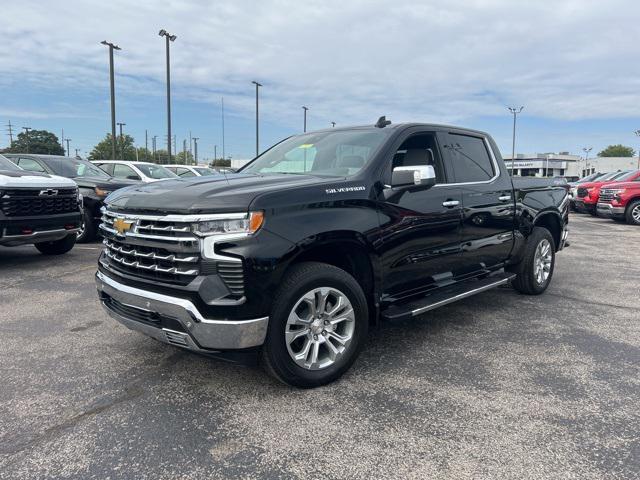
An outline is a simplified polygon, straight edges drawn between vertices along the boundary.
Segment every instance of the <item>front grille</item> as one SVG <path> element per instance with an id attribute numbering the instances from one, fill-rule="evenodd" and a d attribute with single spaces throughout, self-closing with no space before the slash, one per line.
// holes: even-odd
<path id="1" fill-rule="evenodd" d="M 160 328 L 167 328 L 184 333 L 185 329 L 177 319 L 162 314 L 123 303 L 115 299 L 102 291 L 101 298 L 104 305 L 111 310 L 119 315 L 128 319 L 134 320 L 152 326 Z"/>
<path id="2" fill-rule="evenodd" d="M 610 203 L 613 201 L 614 197 L 614 190 L 610 189 L 602 189 L 600 193 L 599 201 L 602 203 Z"/>
<path id="3" fill-rule="evenodd" d="M 52 189 L 39 189 L 15 189 L 5 190 L 0 198 L 0 210 L 8 217 L 22 217 L 37 216 L 77 212 L 79 208 L 78 203 L 77 190 L 74 188 Z"/>
<path id="4" fill-rule="evenodd" d="M 588 190 L 585 188 L 579 187 L 577 190 L 577 195 L 579 198 L 583 198 L 587 196 L 588 194 Z"/>
<path id="5" fill-rule="evenodd" d="M 104 238 L 104 255 L 101 261 L 110 269 L 121 274 L 170 285 L 187 286 L 200 275 L 208 275 L 217 274 L 225 284 L 230 293 L 229 297 L 240 299 L 245 293 L 243 262 L 234 259 L 214 261 L 201 258 L 200 241 L 191 230 L 191 224 L 175 215 L 162 217 L 158 216 L 117 213 L 104 209 L 100 227 Z"/>

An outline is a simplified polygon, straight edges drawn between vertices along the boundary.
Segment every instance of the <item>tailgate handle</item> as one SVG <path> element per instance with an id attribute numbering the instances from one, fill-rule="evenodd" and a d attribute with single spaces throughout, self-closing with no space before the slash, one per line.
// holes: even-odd
<path id="1" fill-rule="evenodd" d="M 507 201 L 511 200 L 511 196 L 509 195 L 505 195 L 498 197 L 498 199 L 503 202 L 507 202 Z"/>
<path id="2" fill-rule="evenodd" d="M 453 207 L 458 206 L 460 202 L 457 200 L 448 200 L 446 201 L 445 201 L 441 204 L 445 207 Z"/>

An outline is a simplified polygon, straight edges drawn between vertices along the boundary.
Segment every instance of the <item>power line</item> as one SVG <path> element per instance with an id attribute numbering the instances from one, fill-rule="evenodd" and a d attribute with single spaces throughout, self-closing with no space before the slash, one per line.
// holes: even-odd
<path id="1" fill-rule="evenodd" d="M 10 142 L 9 146 L 12 147 L 13 139 L 13 131 L 12 129 L 13 127 L 10 120 L 9 120 L 7 125 L 6 125 L 9 138 L 10 138 Z"/>

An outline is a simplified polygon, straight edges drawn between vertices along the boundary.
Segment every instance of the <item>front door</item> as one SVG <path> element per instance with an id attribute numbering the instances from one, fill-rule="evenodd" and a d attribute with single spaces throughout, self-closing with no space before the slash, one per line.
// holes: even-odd
<path id="1" fill-rule="evenodd" d="M 399 138 L 393 157 L 389 158 L 384 177 L 386 185 L 379 206 L 381 230 L 380 247 L 383 269 L 384 301 L 390 301 L 450 283 L 461 267 L 460 236 L 462 213 L 462 200 L 459 187 L 447 185 L 452 174 L 445 167 L 435 133 L 416 129 Z M 427 189 L 418 190 L 410 189 L 393 190 L 390 186 L 391 172 L 395 166 L 433 165 L 436 172 L 437 185 Z"/>
<path id="2" fill-rule="evenodd" d="M 445 162 L 453 168 L 454 181 L 458 184 L 462 195 L 463 217 L 461 233 L 462 249 L 467 274 L 479 273 L 501 266 L 509 256 L 514 242 L 513 232 L 514 228 L 514 200 L 512 196 L 512 181 L 506 169 L 501 169 L 494 153 L 495 148 L 486 137 L 453 132 L 442 135 Z"/>

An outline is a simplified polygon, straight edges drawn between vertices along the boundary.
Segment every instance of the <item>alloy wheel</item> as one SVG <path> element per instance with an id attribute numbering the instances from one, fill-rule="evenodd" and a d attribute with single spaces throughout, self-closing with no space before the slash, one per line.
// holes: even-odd
<path id="1" fill-rule="evenodd" d="M 536 247 L 534 258 L 534 277 L 538 285 L 543 285 L 549 277 L 553 259 L 553 254 L 550 242 L 546 239 L 542 239 Z"/>
<path id="2" fill-rule="evenodd" d="M 297 365 L 308 370 L 320 370 L 332 366 L 348 349 L 354 336 L 355 326 L 355 313 L 351 303 L 346 295 L 337 289 L 328 287 L 321 287 L 312 290 L 303 295 L 295 304 L 288 317 L 285 329 L 285 337 L 288 353 Z"/>

